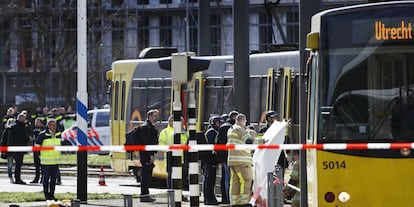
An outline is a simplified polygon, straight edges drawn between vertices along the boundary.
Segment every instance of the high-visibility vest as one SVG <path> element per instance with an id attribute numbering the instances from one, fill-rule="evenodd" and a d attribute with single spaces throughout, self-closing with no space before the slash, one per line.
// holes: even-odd
<path id="1" fill-rule="evenodd" d="M 173 127 L 169 126 L 168 127 L 164 129 L 160 132 L 159 139 L 159 145 L 173 145 L 174 143 L 174 136 Z M 187 132 L 183 131 L 181 133 L 181 145 L 185 145 L 187 143 L 188 137 L 188 136 Z"/>
<path id="2" fill-rule="evenodd" d="M 160 132 L 159 139 L 158 141 L 159 145 L 173 145 L 174 143 L 174 134 L 173 127 L 172 127 L 168 125 L 168 127 L 164 129 Z M 186 145 L 187 143 L 188 137 L 189 137 L 187 133 L 183 130 L 180 136 L 181 140 L 181 145 Z M 182 163 L 184 163 L 184 158 L 183 156 L 181 157 Z M 167 157 L 167 152 L 165 152 L 163 157 Z"/>
<path id="3" fill-rule="evenodd" d="M 61 153 L 60 151 L 52 150 L 43 150 L 40 152 L 41 164 L 44 165 L 55 165 L 59 164 L 59 161 Z M 57 132 L 53 134 L 48 131 L 46 131 L 45 134 L 46 138 L 42 140 L 42 146 L 61 146 L 61 132 Z"/>

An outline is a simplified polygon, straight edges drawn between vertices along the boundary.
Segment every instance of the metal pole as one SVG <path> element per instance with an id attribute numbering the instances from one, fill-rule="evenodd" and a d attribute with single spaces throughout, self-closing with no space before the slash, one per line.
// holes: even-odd
<path id="1" fill-rule="evenodd" d="M 168 207 L 175 207 L 174 192 L 174 190 L 170 189 L 167 190 L 168 201 L 167 204 L 168 202 Z"/>
<path id="2" fill-rule="evenodd" d="M 190 46 L 190 28 L 189 11 L 189 1 L 187 0 L 185 0 L 186 6 L 186 16 L 185 20 L 186 19 L 185 23 L 186 23 L 185 39 L 186 41 L 185 46 L 185 50 L 187 51 L 191 51 L 189 50 Z"/>
<path id="3" fill-rule="evenodd" d="M 189 180 L 190 202 L 190 206 L 199 206 L 199 172 L 198 154 L 197 150 L 192 150 L 190 149 L 188 153 L 189 165 Z M 187 83 L 187 88 L 189 95 L 188 107 L 189 121 L 189 145 L 197 145 L 196 130 L 196 108 L 194 80 Z"/>
<path id="4" fill-rule="evenodd" d="M 283 193 L 283 183 L 281 182 L 277 182 L 279 183 L 274 183 L 275 189 L 275 207 L 283 207 L 283 200 L 284 202 Z M 280 165 L 276 165 L 275 168 L 275 173 L 276 177 L 282 181 L 284 180 L 282 167 Z"/>
<path id="5" fill-rule="evenodd" d="M 78 199 L 74 199 L 72 202 L 72 207 L 80 207 L 80 200 Z"/>
<path id="6" fill-rule="evenodd" d="M 6 103 L 6 99 L 7 95 L 6 97 L 7 93 L 6 95 L 7 89 L 6 91 L 7 87 L 6 88 L 7 84 L 6 73 L 4 72 L 2 73 L 3 81 L 3 105 L 7 104 Z"/>
<path id="7" fill-rule="evenodd" d="M 267 175 L 267 190 L 268 188 L 267 197 L 267 206 L 272 207 L 274 207 L 275 204 L 274 199 L 274 195 L 275 187 L 273 183 L 274 179 L 273 174 L 273 172 L 268 172 Z"/>
<path id="8" fill-rule="evenodd" d="M 233 24 L 234 30 L 233 34 L 234 40 L 234 93 L 236 110 L 240 111 L 250 117 L 250 107 L 249 92 L 250 88 L 249 83 L 249 26 L 249 1 L 243 0 L 234 0 L 233 3 Z"/>
<path id="9" fill-rule="evenodd" d="M 87 113 L 88 105 L 87 82 L 87 1 L 82 0 L 78 0 L 77 3 L 77 62 L 78 69 L 77 76 L 77 84 L 78 88 L 77 95 L 77 100 L 76 109 L 77 113 L 76 117 L 78 129 L 78 140 L 82 146 L 87 146 Z M 82 201 L 87 201 L 87 151 L 77 152 L 77 170 L 78 174 L 77 179 L 77 197 Z"/>
<path id="10" fill-rule="evenodd" d="M 172 189 L 174 189 L 174 199 L 176 207 L 181 207 L 182 195 L 182 150 L 172 150 L 172 177 L 171 175 L 172 182 Z M 173 89 L 174 94 L 173 105 L 173 113 L 174 119 L 173 123 L 174 141 L 174 145 L 181 145 L 181 135 L 182 125 L 181 118 L 182 114 L 181 91 L 181 83 L 173 80 Z M 174 70 L 174 68 L 171 69 Z"/>
<path id="11" fill-rule="evenodd" d="M 210 0 L 201 0 L 199 1 L 198 2 L 198 14 L 199 18 L 198 23 L 199 28 L 198 29 L 198 55 L 201 56 L 211 55 L 211 44 L 210 17 Z"/>
<path id="12" fill-rule="evenodd" d="M 133 204 L 132 195 L 128 194 L 124 194 L 124 207 L 133 207 Z"/>

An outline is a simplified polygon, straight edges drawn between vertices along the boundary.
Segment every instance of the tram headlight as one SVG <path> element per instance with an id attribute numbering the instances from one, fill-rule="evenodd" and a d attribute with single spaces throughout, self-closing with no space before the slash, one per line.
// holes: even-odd
<path id="1" fill-rule="evenodd" d="M 338 199 L 339 201 L 343 203 L 345 203 L 349 201 L 350 199 L 350 194 L 346 192 L 341 192 L 340 194 L 339 192 Z"/>
<path id="2" fill-rule="evenodd" d="M 333 192 L 326 192 L 324 197 L 326 202 L 330 203 L 334 201 L 335 200 L 335 196 Z"/>

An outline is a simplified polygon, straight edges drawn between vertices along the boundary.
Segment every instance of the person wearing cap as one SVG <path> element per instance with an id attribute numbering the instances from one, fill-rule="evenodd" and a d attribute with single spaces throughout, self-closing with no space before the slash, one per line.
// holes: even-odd
<path id="1" fill-rule="evenodd" d="M 218 205 L 218 202 L 216 198 L 214 190 L 215 188 L 216 173 L 218 164 L 217 159 L 217 151 L 206 151 L 202 160 L 204 181 L 203 182 L 203 186 L 204 200 L 205 198 L 204 204 L 209 205 Z M 210 125 L 208 130 L 204 133 L 205 143 L 208 144 L 215 144 L 215 140 L 218 133 L 219 128 L 223 122 L 221 116 L 214 116 L 210 118 L 209 123 Z"/>
<path id="2" fill-rule="evenodd" d="M 274 122 L 275 121 L 276 121 L 278 117 L 278 113 L 277 112 L 273 110 L 270 110 L 266 112 L 266 116 L 265 117 L 266 121 L 266 125 L 261 128 L 258 132 L 259 139 L 260 137 L 261 139 L 263 135 L 267 130 Z"/>
<path id="3" fill-rule="evenodd" d="M 230 204 L 229 192 L 230 184 L 230 169 L 227 163 L 228 152 L 226 151 L 217 151 L 217 160 L 220 165 L 221 163 L 222 174 L 221 181 L 221 185 L 222 199 L 221 204 Z M 227 144 L 227 133 L 230 127 L 235 123 L 236 117 L 239 113 L 236 111 L 231 111 L 228 115 L 224 114 L 222 116 L 223 118 L 227 118 L 227 119 L 224 124 L 221 125 L 218 131 L 218 132 L 215 144 Z"/>
<path id="4" fill-rule="evenodd" d="M 30 139 L 29 138 L 25 124 L 26 119 L 26 115 L 24 113 L 20 113 L 17 117 L 16 123 L 13 126 L 12 125 L 8 134 L 7 146 L 27 146 L 28 143 Z M 27 152 L 9 152 L 15 162 L 15 172 L 14 170 L 15 178 L 15 184 L 26 184 L 25 182 L 21 180 L 21 168 L 23 163 L 23 159 L 24 155 Z"/>
<path id="5" fill-rule="evenodd" d="M 262 127 L 258 132 L 259 138 L 263 138 L 262 137 L 265 133 L 275 121 L 278 121 L 278 114 L 277 112 L 273 110 L 270 110 L 266 112 L 266 126 Z M 282 151 L 282 152 L 279 157 L 277 164 L 282 167 L 282 174 L 284 173 L 284 169 L 289 165 L 287 160 L 286 157 L 285 151 Z M 287 141 L 286 139 L 285 142 Z"/>

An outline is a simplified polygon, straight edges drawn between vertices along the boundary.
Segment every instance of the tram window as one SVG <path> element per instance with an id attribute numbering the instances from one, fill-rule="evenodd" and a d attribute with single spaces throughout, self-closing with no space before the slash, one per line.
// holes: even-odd
<path id="1" fill-rule="evenodd" d="M 124 81 L 122 81 L 122 88 L 121 97 L 122 95 L 121 100 L 121 120 L 125 120 L 125 107 L 126 91 L 126 82 Z"/>
<path id="2" fill-rule="evenodd" d="M 116 81 L 115 83 L 115 87 L 114 102 L 115 100 L 114 107 L 114 120 L 118 120 L 119 100 L 119 81 Z"/>

